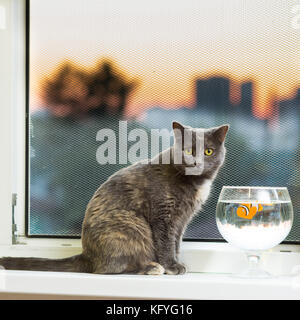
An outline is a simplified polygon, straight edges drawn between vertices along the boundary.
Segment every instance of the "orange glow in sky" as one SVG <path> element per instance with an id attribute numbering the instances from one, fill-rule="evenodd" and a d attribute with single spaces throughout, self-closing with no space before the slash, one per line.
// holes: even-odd
<path id="1" fill-rule="evenodd" d="M 295 0 L 211 0 L 207 1 L 191 0 L 186 1 L 178 0 L 151 1 L 129 0 L 62 0 L 43 1 L 31 0 L 31 29 L 30 48 L 31 102 L 32 110 L 41 107 L 42 102 L 39 97 L 40 81 L 55 69 L 58 64 L 67 59 L 90 68 L 99 59 L 110 58 L 130 78 L 137 78 L 141 83 L 130 99 L 127 111 L 128 115 L 135 115 L 146 108 L 156 106 L 169 107 L 193 106 L 195 99 L 194 82 L 195 77 L 210 74 L 226 74 L 237 84 L 250 78 L 255 81 L 255 95 L 254 114 L 259 117 L 267 117 L 274 92 L 280 98 L 291 96 L 300 84 L 300 43 L 299 30 L 292 29 L 291 20 L 293 16 L 292 10 Z M 239 99 L 237 93 L 231 93 L 231 98 L 235 101 Z"/>

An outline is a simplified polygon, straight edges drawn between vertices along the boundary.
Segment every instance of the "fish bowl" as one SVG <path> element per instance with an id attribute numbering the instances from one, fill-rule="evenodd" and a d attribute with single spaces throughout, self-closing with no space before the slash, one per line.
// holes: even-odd
<path id="1" fill-rule="evenodd" d="M 266 250 L 270 249 L 281 243 L 287 236 L 292 228 L 293 220 L 293 209 L 289 193 L 286 187 L 262 187 L 224 186 L 219 197 L 216 210 L 216 221 L 218 229 L 223 238 L 230 244 L 242 250 L 246 253 L 248 260 L 248 269 L 236 275 L 242 277 L 270 277 L 271 275 L 261 268 L 260 263 L 261 254 Z"/>

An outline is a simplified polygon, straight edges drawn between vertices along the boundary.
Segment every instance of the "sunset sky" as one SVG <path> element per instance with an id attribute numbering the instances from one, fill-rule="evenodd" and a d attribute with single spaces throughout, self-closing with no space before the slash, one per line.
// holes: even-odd
<path id="1" fill-rule="evenodd" d="M 293 29 L 291 21 L 294 15 L 291 8 L 300 1 L 292 0 L 172 0 L 53 0 L 49 1 L 31 0 L 30 66 L 31 86 L 31 105 L 33 110 L 41 106 L 42 102 L 39 98 L 39 85 L 41 80 L 55 69 L 58 64 L 67 59 L 88 67 L 93 66 L 98 59 L 105 58 L 112 59 L 129 78 L 136 78 L 140 80 L 140 85 L 130 100 L 128 107 L 128 114 L 135 114 L 144 108 L 153 106 L 176 107 L 193 105 L 195 96 L 193 84 L 193 79 L 197 76 L 218 73 L 231 77 L 234 82 L 250 78 L 256 82 L 255 113 L 261 116 L 269 103 L 268 98 L 275 93 L 280 99 L 291 95 L 296 86 L 300 84 L 300 30 Z"/>

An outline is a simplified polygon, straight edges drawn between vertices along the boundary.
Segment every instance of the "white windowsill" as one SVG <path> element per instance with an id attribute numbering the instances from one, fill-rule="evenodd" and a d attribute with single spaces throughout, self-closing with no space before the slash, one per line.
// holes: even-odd
<path id="1" fill-rule="evenodd" d="M 264 254 L 263 267 L 268 271 L 278 276 L 271 279 L 239 279 L 231 277 L 228 273 L 234 273 L 246 268 L 246 259 L 244 253 L 224 243 L 183 242 L 180 260 L 184 262 L 189 272 L 185 275 L 175 276 L 101 275 L 70 273 L 20 271 L 6 271 L 0 274 L 0 299 L 8 297 L 13 298 L 20 295 L 24 298 L 40 298 L 47 297 L 62 298 L 67 297 L 109 299 L 118 298 L 129 299 L 133 298 L 144 299 L 300 299 L 300 273 L 296 276 L 292 276 L 292 271 L 300 262 L 299 245 L 280 245 Z M 57 240 L 53 241 L 42 239 L 28 239 L 27 244 L 0 247 L 0 256 L 39 256 L 53 258 L 61 258 L 80 253 L 80 241 Z"/>
<path id="2" fill-rule="evenodd" d="M 179 276 L 147 276 L 125 275 L 99 275 L 68 273 L 17 271 L 5 271 L 5 287 L 4 291 L 0 291 L 0 298 L 6 294 L 12 294 L 16 293 L 21 294 L 26 298 L 26 295 L 41 295 L 52 296 L 59 299 L 65 296 L 77 297 L 121 299 L 132 299 L 136 298 L 141 299 L 300 299 L 300 277 L 294 277 L 290 276 L 256 280 L 232 278 L 230 275 L 219 274 L 191 273 Z"/>

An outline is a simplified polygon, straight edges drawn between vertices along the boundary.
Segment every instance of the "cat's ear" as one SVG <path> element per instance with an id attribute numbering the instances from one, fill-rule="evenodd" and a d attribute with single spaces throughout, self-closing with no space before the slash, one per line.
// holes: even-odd
<path id="1" fill-rule="evenodd" d="M 219 127 L 215 128 L 214 127 L 213 134 L 217 139 L 220 143 L 223 143 L 225 139 L 230 126 L 228 125 L 230 124 L 226 124 Z"/>
<path id="2" fill-rule="evenodd" d="M 176 140 L 183 140 L 181 139 L 185 136 L 184 135 L 185 126 L 184 126 L 178 122 L 174 121 L 172 122 L 172 126 L 174 133 L 174 137 L 175 135 Z"/>

